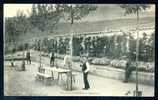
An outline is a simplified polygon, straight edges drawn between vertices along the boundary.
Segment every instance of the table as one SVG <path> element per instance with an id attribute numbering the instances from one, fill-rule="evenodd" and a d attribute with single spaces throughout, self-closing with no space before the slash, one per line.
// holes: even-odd
<path id="1" fill-rule="evenodd" d="M 71 72 L 70 70 L 61 68 L 51 67 L 43 67 L 43 69 L 48 70 L 50 70 L 52 73 L 52 77 L 54 78 L 53 72 L 57 72 L 58 74 L 58 84 L 59 82 L 59 75 L 63 74 L 63 73 L 67 75 L 67 90 L 68 88 L 68 77 Z M 72 84 L 70 84 L 71 86 L 71 91 L 72 89 Z M 72 82 L 71 81 L 71 83 L 72 83 Z"/>
<path id="2" fill-rule="evenodd" d="M 51 67 L 43 67 L 44 69 L 57 72 L 65 72 L 66 73 L 71 71 L 66 69 L 61 68 Z"/>

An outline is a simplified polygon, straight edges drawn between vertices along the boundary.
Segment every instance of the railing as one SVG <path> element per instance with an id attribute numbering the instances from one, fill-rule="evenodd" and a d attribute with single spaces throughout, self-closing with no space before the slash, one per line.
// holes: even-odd
<path id="1" fill-rule="evenodd" d="M 117 30 L 105 31 L 101 31 L 89 32 L 75 33 L 74 32 L 75 36 L 105 36 L 118 35 L 122 35 L 123 33 L 121 32 L 132 32 L 136 31 L 136 27 L 135 29 L 127 30 L 126 31 L 122 30 Z M 32 39 L 26 39 L 22 41 L 18 41 L 21 43 L 21 42 L 25 43 L 29 43 L 30 41 L 30 43 L 37 39 L 37 40 L 46 38 L 51 39 L 61 37 L 66 37 L 64 38 L 69 37 L 70 37 L 71 34 L 65 34 L 61 35 L 56 35 L 49 37 L 46 36 L 42 37 L 38 38 L 40 37 Z M 155 30 L 155 27 L 144 27 L 139 29 L 140 31 L 145 30 L 145 31 L 148 30 Z M 11 42 L 6 42 L 9 43 L 13 43 Z"/>

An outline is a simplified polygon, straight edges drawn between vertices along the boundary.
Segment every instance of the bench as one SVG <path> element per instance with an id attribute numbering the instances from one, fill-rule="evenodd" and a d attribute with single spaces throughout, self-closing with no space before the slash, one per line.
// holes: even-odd
<path id="1" fill-rule="evenodd" d="M 19 61 L 22 60 L 26 60 L 26 58 L 20 57 L 16 57 L 12 58 L 8 57 L 5 57 L 4 60 L 6 61 L 10 61 L 14 60 L 15 62 L 15 60 Z"/>
<path id="2" fill-rule="evenodd" d="M 59 85 L 60 78 L 62 80 L 63 80 L 63 76 L 62 78 L 63 74 L 64 74 L 68 75 L 66 74 L 70 71 L 69 70 L 60 68 L 52 67 L 43 67 L 44 70 L 47 70 L 52 72 L 52 78 L 54 78 L 54 77 L 53 73 L 56 72 L 58 73 L 57 80 L 57 84 Z"/>
<path id="3" fill-rule="evenodd" d="M 52 76 L 42 73 L 38 72 L 36 74 L 36 80 L 43 80 L 44 82 L 44 84 L 49 85 L 51 84 Z"/>

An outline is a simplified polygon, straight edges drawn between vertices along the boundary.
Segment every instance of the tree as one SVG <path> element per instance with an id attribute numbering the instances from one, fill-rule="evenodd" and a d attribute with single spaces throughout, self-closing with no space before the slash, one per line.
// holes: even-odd
<path id="1" fill-rule="evenodd" d="M 28 23 L 26 15 L 21 11 L 18 11 L 16 16 L 11 18 L 6 18 L 5 21 L 5 31 L 6 29 L 5 33 L 7 34 L 8 41 L 10 45 L 11 43 L 12 47 L 12 57 L 13 59 L 13 54 L 17 48 L 17 42 L 19 41 L 19 37 L 22 36 L 24 37 L 24 34 L 28 31 L 29 27 L 29 23 Z M 12 63 L 14 62 L 12 59 Z"/>
<path id="2" fill-rule="evenodd" d="M 77 21 L 82 19 L 82 18 L 86 16 L 91 12 L 96 10 L 97 8 L 97 6 L 88 4 L 64 4 L 66 5 L 62 5 L 64 9 L 64 11 L 63 9 L 65 17 L 69 22 L 70 20 L 71 26 L 72 35 L 71 38 L 72 36 L 71 40 L 71 44 L 70 42 L 71 46 L 70 45 L 71 49 L 71 55 L 73 55 L 73 42 L 72 44 L 73 38 L 73 32 L 72 28 L 73 30 L 72 25 L 73 25 L 75 20 Z"/>
<path id="3" fill-rule="evenodd" d="M 7 34 L 7 37 L 5 37 L 9 39 L 8 42 L 11 42 L 11 40 L 15 40 L 13 41 L 16 42 L 19 40 L 20 35 L 22 35 L 26 33 L 27 31 L 28 33 L 29 27 L 30 29 L 28 19 L 25 14 L 21 11 L 18 11 L 16 16 L 14 17 L 9 18 L 5 18 L 5 34 Z"/>
<path id="4" fill-rule="evenodd" d="M 88 4 L 90 5 L 82 4 L 67 4 L 63 5 L 59 5 L 59 7 L 65 16 L 66 19 L 70 21 L 71 25 L 71 28 L 72 34 L 70 42 L 71 56 L 73 55 L 73 32 L 72 28 L 73 30 L 72 25 L 73 25 L 75 20 L 80 20 L 87 15 L 92 11 L 96 10 L 97 8 L 96 6 L 92 5 Z M 71 85 L 70 90 L 72 90 L 72 73 L 71 73 L 70 77 L 71 75 L 70 83 Z"/>
<path id="5" fill-rule="evenodd" d="M 37 25 L 37 11 L 35 3 L 34 5 L 33 3 L 32 7 L 29 19 L 30 23 L 32 26 L 33 27 Z"/>
<path id="6" fill-rule="evenodd" d="M 15 28 L 16 30 L 15 25 L 14 21 L 15 23 L 15 18 L 5 18 L 5 42 L 10 43 L 14 41 L 15 41 L 16 32 Z"/>
<path id="7" fill-rule="evenodd" d="M 33 4 L 32 6 L 32 10 L 30 14 L 30 23 L 31 23 L 33 27 L 37 27 L 38 29 L 42 31 L 46 31 L 47 30 L 52 32 L 56 27 L 56 26 L 60 19 L 61 15 L 61 11 L 59 9 L 59 5 L 57 4 Z"/>
<path id="8" fill-rule="evenodd" d="M 150 7 L 149 5 L 145 4 L 122 4 L 119 6 L 125 10 L 125 14 L 124 12 L 125 15 L 132 14 L 136 14 L 137 18 L 137 30 L 136 28 L 137 32 L 137 36 L 136 49 L 136 96 L 140 96 L 138 94 L 138 67 L 139 53 L 139 16 L 141 11 L 144 10 L 145 10 Z"/>
<path id="9" fill-rule="evenodd" d="M 23 35 L 23 36 L 27 33 L 30 28 L 30 24 L 28 20 L 28 16 L 27 18 L 26 14 L 23 13 L 25 12 L 19 11 L 17 13 L 16 19 L 16 23 L 15 21 L 16 25 L 16 28 L 19 33 L 19 35 Z"/>
<path id="10" fill-rule="evenodd" d="M 5 42 L 7 42 L 5 46 L 5 50 L 8 50 L 8 48 L 6 47 L 11 46 L 12 47 L 11 51 L 12 55 L 11 66 L 14 67 L 14 65 L 13 54 L 15 49 L 13 47 L 16 45 L 14 44 L 16 40 L 16 36 L 15 38 L 16 34 L 15 36 L 16 31 L 15 28 L 16 30 L 15 26 L 15 22 L 14 24 L 15 18 L 6 18 L 5 21 Z M 8 46 L 7 44 L 8 42 Z"/>
<path id="11" fill-rule="evenodd" d="M 66 17 L 68 18 L 66 19 L 71 21 L 71 24 L 75 23 L 74 22 L 74 20 L 80 20 L 84 17 L 88 15 L 91 11 L 95 11 L 97 8 L 97 6 L 88 4 L 73 4 L 71 5 L 67 4 L 62 6 L 64 6 L 64 11 L 66 14 L 65 18 Z"/>
<path id="12" fill-rule="evenodd" d="M 24 37 L 22 39 L 26 38 L 25 37 L 26 32 L 28 31 L 29 27 L 28 19 L 24 13 L 20 11 L 17 12 L 16 21 L 16 27 L 19 33 L 18 37 L 19 36 Z M 24 53 L 25 49 L 25 43 L 24 40 L 22 44 L 23 50 L 23 56 L 22 65 L 21 66 L 23 71 L 25 71 L 25 59 L 24 61 L 25 57 L 25 53 L 24 55 L 25 51 Z"/>

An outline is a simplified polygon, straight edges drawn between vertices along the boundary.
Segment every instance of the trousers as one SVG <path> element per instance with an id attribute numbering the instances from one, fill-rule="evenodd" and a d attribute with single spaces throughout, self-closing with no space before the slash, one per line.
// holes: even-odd
<path id="1" fill-rule="evenodd" d="M 87 73 L 83 73 L 84 85 L 85 87 L 83 88 L 87 89 L 91 87 L 90 86 L 88 80 L 88 71 Z"/>

